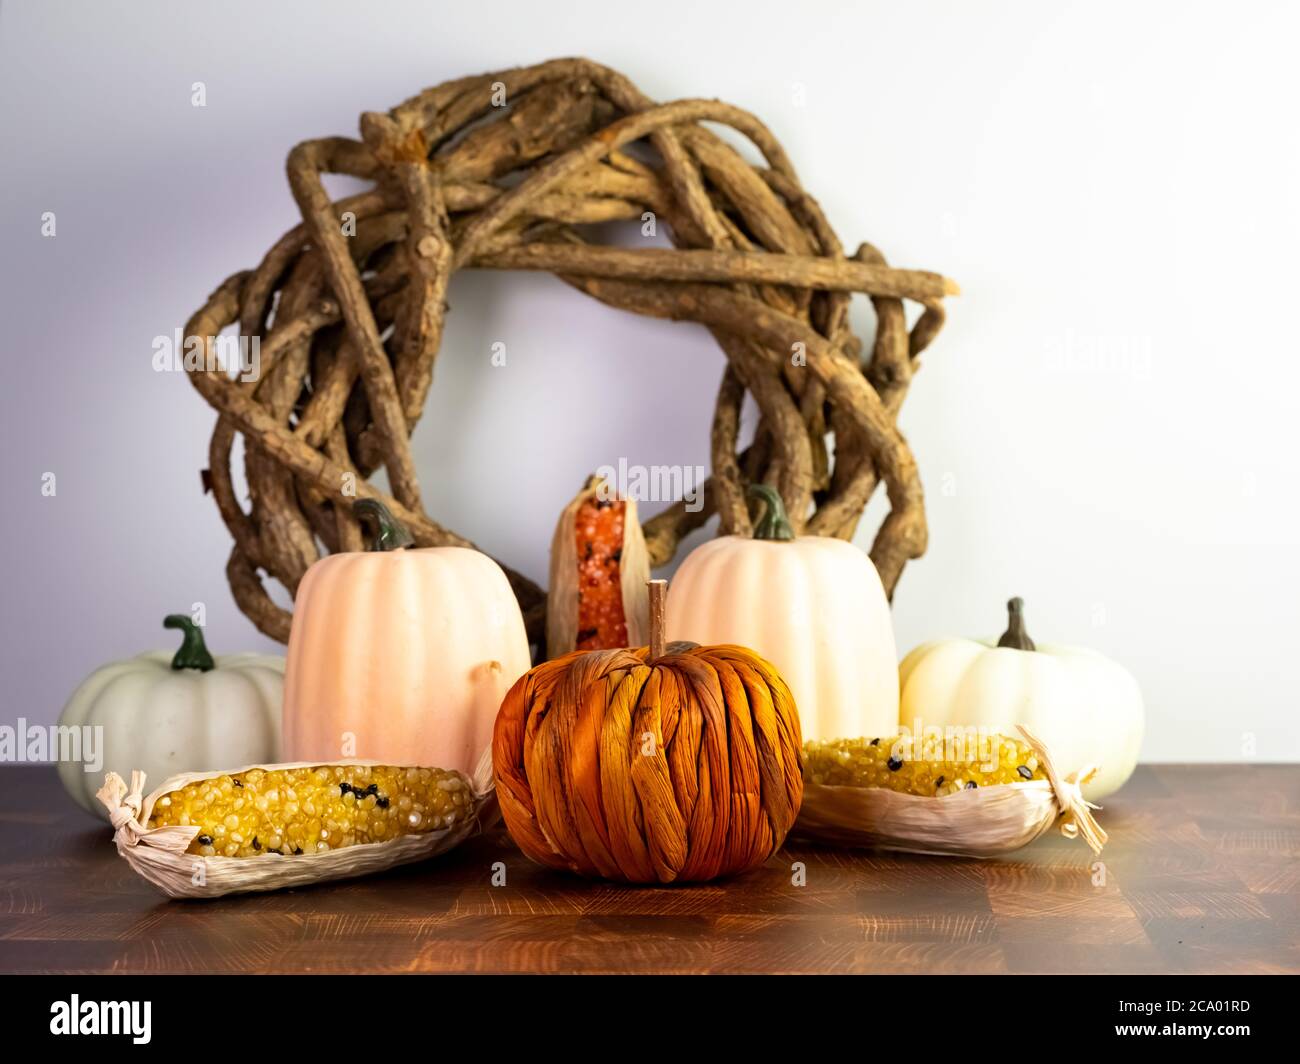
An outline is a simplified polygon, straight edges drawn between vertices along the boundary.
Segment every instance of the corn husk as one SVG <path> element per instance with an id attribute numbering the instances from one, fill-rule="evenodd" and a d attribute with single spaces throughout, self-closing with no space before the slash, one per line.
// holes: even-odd
<path id="1" fill-rule="evenodd" d="M 1090 812 L 1098 807 L 1084 800 L 1080 786 L 1097 771 L 1092 766 L 1063 778 L 1057 774 L 1046 747 L 1022 726 L 1019 730 L 1038 755 L 1049 779 L 964 790 L 940 797 L 903 794 L 881 788 L 819 785 L 806 780 L 802 807 L 793 832 L 794 837 L 838 846 L 879 848 L 906 852 L 986 858 L 1000 856 L 1032 843 L 1059 820 L 1061 833 L 1070 838 L 1080 837 L 1098 854 L 1108 837 Z"/>
<path id="2" fill-rule="evenodd" d="M 579 572 L 575 534 L 577 515 L 583 504 L 594 498 L 606 483 L 605 479 L 592 474 L 582 489 L 564 509 L 557 524 L 550 551 L 550 579 L 547 608 L 547 656 L 553 658 L 576 650 L 579 612 Z M 620 584 L 624 616 L 627 628 L 627 645 L 633 647 L 644 645 L 649 637 L 647 582 L 650 576 L 649 560 L 635 499 L 618 499 L 624 507 L 623 543 L 619 563 Z"/>
<path id="3" fill-rule="evenodd" d="M 469 816 L 452 826 L 434 831 L 313 854 L 288 855 L 266 854 L 248 858 L 196 855 L 185 852 L 201 829 L 198 825 L 146 827 L 156 800 L 195 781 L 256 768 L 285 769 L 317 767 L 322 762 L 300 762 L 271 765 L 251 765 L 235 770 L 175 774 L 144 797 L 145 773 L 133 770 L 129 788 L 119 775 L 110 771 L 96 797 L 107 807 L 117 849 L 132 869 L 170 898 L 213 898 L 235 893 L 267 891 L 365 875 L 436 856 L 451 849 L 482 828 L 489 827 L 497 815 L 490 748 L 485 751 L 470 781 L 475 798 Z M 352 759 L 329 764 L 375 767 L 383 762 Z"/>

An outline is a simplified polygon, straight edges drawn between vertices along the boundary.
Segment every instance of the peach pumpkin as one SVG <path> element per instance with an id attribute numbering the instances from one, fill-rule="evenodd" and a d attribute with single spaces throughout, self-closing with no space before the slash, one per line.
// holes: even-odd
<path id="1" fill-rule="evenodd" d="M 395 765 L 415 765 L 454 769 L 471 776 L 491 741 L 495 717 L 504 693 L 531 665 L 523 618 L 503 570 L 479 551 L 457 547 L 415 548 L 409 533 L 380 502 L 362 498 L 353 510 L 378 529 L 369 550 L 331 555 L 313 564 L 299 585 L 287 654 L 283 716 L 283 754 L 286 761 L 320 763 L 354 757 Z"/>
<path id="2" fill-rule="evenodd" d="M 847 541 L 822 536 L 794 536 L 779 494 L 768 485 L 755 484 L 749 491 L 765 500 L 767 511 L 755 525 L 753 537 L 723 536 L 699 546 L 687 557 L 673 579 L 667 602 L 667 638 L 709 644 L 734 644 L 749 647 L 775 666 L 794 694 L 805 740 L 885 736 L 897 733 L 899 705 L 898 661 L 888 601 L 876 569 L 865 553 Z"/>

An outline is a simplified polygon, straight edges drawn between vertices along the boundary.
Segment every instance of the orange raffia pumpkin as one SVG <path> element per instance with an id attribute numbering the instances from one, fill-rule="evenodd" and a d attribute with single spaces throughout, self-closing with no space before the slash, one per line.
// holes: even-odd
<path id="1" fill-rule="evenodd" d="M 544 865 L 589 876 L 638 883 L 697 882 L 740 873 L 762 864 L 780 847 L 798 812 L 803 791 L 799 718 L 789 689 L 771 665 L 746 648 L 662 643 L 663 581 L 651 582 L 651 647 L 573 653 L 531 669 L 507 693 L 494 729 L 493 754 L 499 803 L 509 832 L 526 855 Z"/>
<path id="2" fill-rule="evenodd" d="M 378 530 L 369 551 L 334 554 L 313 564 L 299 585 L 287 654 L 283 717 L 283 754 L 286 761 L 320 763 L 355 757 L 391 765 L 451 768 L 471 776 L 491 741 L 493 724 L 503 693 L 529 668 L 530 658 L 523 618 L 502 569 L 480 551 L 454 547 L 415 549 L 409 533 L 380 502 L 361 498 L 353 510 Z"/>

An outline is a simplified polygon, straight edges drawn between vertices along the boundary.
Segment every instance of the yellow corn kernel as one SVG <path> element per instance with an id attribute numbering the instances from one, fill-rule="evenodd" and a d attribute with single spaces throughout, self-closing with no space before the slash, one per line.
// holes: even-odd
<path id="1" fill-rule="evenodd" d="M 805 743 L 804 774 L 806 782 L 825 785 L 884 788 L 901 793 L 923 796 L 943 796 L 964 789 L 1047 779 L 1036 753 L 1025 743 L 999 734 L 945 741 L 941 740 L 912 742 L 910 737 L 842 739 Z"/>
<path id="2" fill-rule="evenodd" d="M 255 769 L 194 782 L 156 801 L 147 826 L 197 825 L 200 829 L 186 852 L 202 856 L 254 857 L 275 854 L 287 856 L 321 852 L 427 832 L 454 825 L 470 813 L 473 803 L 469 781 L 458 772 L 438 769 L 409 769 L 400 767 L 329 765 L 297 769 Z"/>

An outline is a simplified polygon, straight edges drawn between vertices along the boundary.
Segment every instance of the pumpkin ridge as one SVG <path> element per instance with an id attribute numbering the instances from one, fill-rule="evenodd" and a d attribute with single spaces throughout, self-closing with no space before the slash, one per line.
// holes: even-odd
<path id="1" fill-rule="evenodd" d="M 575 820 L 583 847 L 602 876 L 608 877 L 616 873 L 618 864 L 611 848 L 609 832 L 600 794 L 600 737 L 604 714 L 604 704 L 600 687 L 593 685 L 578 694 L 576 719 L 571 738 L 572 744 L 571 770 L 566 775 L 572 792 Z"/>
<path id="2" fill-rule="evenodd" d="M 512 825 L 513 837 L 527 855 L 543 864 L 552 867 L 567 867 L 545 836 L 537 819 L 531 789 L 528 784 L 524 764 L 525 732 L 529 719 L 528 709 L 537 680 L 531 671 L 519 679 L 507 693 L 494 726 L 493 753 L 494 774 L 502 813 Z"/>
<path id="3" fill-rule="evenodd" d="M 364 575 L 360 578 L 362 590 L 359 603 L 355 604 L 351 625 L 354 630 L 364 624 L 363 618 L 383 617 L 386 613 L 387 587 L 381 581 L 390 574 L 393 567 L 408 560 L 405 552 L 395 553 L 364 553 L 351 558 L 351 567 Z M 342 654 L 338 657 L 352 675 L 345 680 L 343 690 L 374 691 L 376 672 L 388 672 L 389 664 L 384 653 L 390 646 L 386 631 L 379 634 L 379 657 L 359 654 Z M 363 756 L 374 755 L 387 742 L 390 723 L 396 714 L 397 706 L 388 706 L 385 714 L 368 729 L 362 727 L 362 720 L 355 716 L 356 706 L 349 706 L 343 725 L 357 736 L 357 752 Z M 372 637 L 376 634 L 372 629 L 365 636 Z M 359 641 L 362 636 L 353 636 Z"/>
<path id="4" fill-rule="evenodd" d="M 809 652 L 805 675 L 815 678 L 814 703 L 808 710 L 810 718 L 806 727 L 811 734 L 822 735 L 834 730 L 834 726 L 822 718 L 830 716 L 828 709 L 838 704 L 835 692 L 837 676 L 835 672 L 837 652 L 844 653 L 846 648 L 842 646 L 828 646 L 820 639 L 811 639 L 804 642 Z M 818 616 L 818 604 L 825 586 L 823 581 L 834 583 L 836 574 L 823 568 L 826 557 L 835 555 L 820 548 L 821 539 L 817 537 L 803 537 L 798 542 L 801 558 L 801 577 L 798 581 L 803 614 L 815 623 Z M 841 638 L 842 630 L 832 634 Z M 836 547 L 844 541 L 835 540 Z M 859 649 L 855 646 L 849 653 Z"/>
<path id="5" fill-rule="evenodd" d="M 679 663 L 684 684 L 694 697 L 689 708 L 689 746 L 679 759 L 684 779 L 684 789 L 689 797 L 689 807 L 683 812 L 687 816 L 690 857 L 682 873 L 684 880 L 708 880 L 720 873 L 722 855 L 715 834 L 716 793 L 713 783 L 713 762 L 709 755 L 708 716 L 720 713 L 721 690 L 714 668 L 698 650 L 682 657 Z"/>
<path id="6" fill-rule="evenodd" d="M 579 870 L 592 875 L 596 870 L 586 860 L 586 854 L 580 843 L 580 836 L 570 802 L 570 792 L 567 783 L 567 759 L 565 747 L 565 729 L 556 724 L 564 715 L 564 700 L 552 700 L 548 706 L 549 711 L 537 726 L 531 746 L 525 749 L 525 769 L 532 788 L 535 813 L 539 824 L 553 849 L 580 863 Z"/>
<path id="7" fill-rule="evenodd" d="M 638 665 L 636 669 L 630 670 L 607 696 L 604 720 L 602 725 L 600 762 L 602 807 L 609 825 L 611 846 L 623 876 L 634 882 L 654 881 L 653 865 L 644 841 L 644 826 L 640 803 L 631 782 L 632 758 L 639 756 L 632 746 L 631 727 L 635 705 L 651 673 L 650 666 Z"/>
<path id="8" fill-rule="evenodd" d="M 652 665 L 650 675 L 633 710 L 631 728 L 634 745 L 638 737 L 650 735 L 654 745 L 654 753 L 648 756 L 642 748 L 635 751 L 630 768 L 630 776 L 642 813 L 647 848 L 660 883 L 677 880 L 688 854 L 685 822 L 676 804 L 667 763 L 662 724 L 663 681 L 666 670 Z"/>
<path id="9" fill-rule="evenodd" d="M 295 612 L 303 635 L 290 640 L 286 665 L 285 706 L 308 703 L 318 711 L 333 713 L 336 707 L 325 697 L 323 689 L 325 678 L 317 669 L 295 667 L 303 644 L 311 645 L 328 640 L 329 618 L 342 615 L 349 629 L 356 610 L 345 610 L 339 604 L 344 587 L 355 582 L 354 564 L 359 558 L 346 552 L 327 559 L 318 567 L 310 568 L 300 584 L 298 596 L 303 607 Z M 284 752 L 302 755 L 303 759 L 323 761 L 320 737 L 316 727 L 317 713 L 298 715 L 283 711 Z M 349 657 L 336 658 L 328 664 L 335 671 L 335 682 L 339 690 L 359 689 L 365 681 L 355 675 L 357 661 Z M 350 632 L 344 635 L 343 642 L 351 643 Z"/>
<path id="10" fill-rule="evenodd" d="M 750 841 L 753 848 L 744 858 L 746 863 L 765 860 L 773 850 L 771 843 L 774 834 L 767 808 L 768 797 L 764 790 L 761 757 L 756 736 L 760 718 L 772 713 L 769 691 L 761 681 L 755 682 L 754 672 L 747 663 L 734 659 L 729 662 L 745 695 L 746 711 L 742 712 L 730 702 L 728 720 L 733 769 L 732 774 L 733 800 L 738 800 L 752 826 L 742 837 Z"/>
<path id="11" fill-rule="evenodd" d="M 770 668 L 759 668 L 760 660 L 754 665 L 736 665 L 749 695 L 751 707 L 756 707 L 752 719 L 752 741 L 756 756 L 760 804 L 767 818 L 774 838 L 781 840 L 794 822 L 798 809 L 791 806 L 787 785 L 791 775 L 780 755 L 780 746 L 773 741 L 779 730 L 776 696 L 778 684 L 783 685 Z"/>
<path id="12" fill-rule="evenodd" d="M 441 564 L 435 552 L 414 553 L 408 548 L 399 546 L 390 551 L 392 563 L 383 570 L 385 582 L 381 599 L 387 609 L 396 602 L 407 623 L 393 632 L 394 638 L 401 638 L 403 629 L 411 628 L 413 619 L 421 617 L 424 603 L 460 602 L 466 609 L 478 607 L 472 589 L 466 587 L 465 574 L 458 566 Z M 432 659 L 430 643 L 436 641 L 438 654 L 445 654 L 455 661 L 466 662 L 465 627 L 449 621 L 441 631 L 430 632 L 428 624 L 421 624 L 402 641 L 402 651 L 396 662 L 388 662 L 389 670 L 400 670 L 405 690 L 419 691 L 426 702 L 425 721 L 438 715 L 432 726 L 440 732 L 448 711 L 442 692 L 435 690 L 429 678 L 438 676 L 438 663 Z M 380 713 L 384 735 L 381 749 L 389 750 L 402 741 L 400 724 Z M 465 729 L 453 765 L 472 765 L 475 753 L 471 729 Z M 393 541 L 401 544 L 403 538 L 397 534 Z"/>
<path id="13" fill-rule="evenodd" d="M 748 698 L 738 675 L 725 654 L 713 654 L 710 661 L 716 670 L 722 694 L 718 731 L 721 738 L 721 752 L 723 756 L 724 774 L 717 792 L 716 808 L 726 812 L 727 830 L 723 837 L 724 842 L 722 860 L 727 865 L 744 862 L 750 855 L 751 837 L 755 829 L 755 821 L 748 816 L 749 811 L 737 788 L 737 774 L 739 767 L 732 746 L 733 737 L 731 715 L 737 702 L 742 702 L 748 712 Z"/>
<path id="14" fill-rule="evenodd" d="M 678 701 L 678 707 L 671 736 L 665 738 L 670 776 L 676 801 L 686 826 L 688 844 L 693 846 L 699 785 L 696 767 L 700 744 L 700 721 L 691 699 L 693 688 L 682 664 L 683 657 L 674 657 L 672 665 L 665 670 L 672 678 Z"/>

